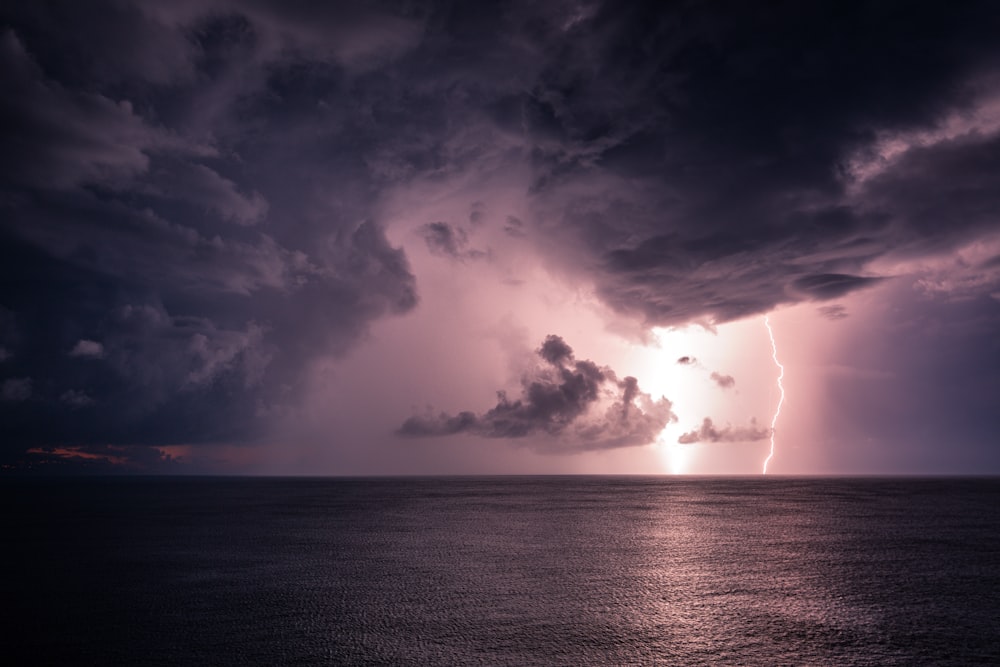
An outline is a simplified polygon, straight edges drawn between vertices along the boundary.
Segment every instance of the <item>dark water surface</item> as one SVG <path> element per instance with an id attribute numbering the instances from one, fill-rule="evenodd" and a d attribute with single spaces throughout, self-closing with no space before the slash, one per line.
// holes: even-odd
<path id="1" fill-rule="evenodd" d="M 166 479 L 5 480 L 0 486 L 3 572 L 0 658 L 5 664 L 146 665 L 312 665 L 335 664 L 436 665 L 1000 665 L 1000 479 L 704 479 L 584 477 L 410 479 Z"/>

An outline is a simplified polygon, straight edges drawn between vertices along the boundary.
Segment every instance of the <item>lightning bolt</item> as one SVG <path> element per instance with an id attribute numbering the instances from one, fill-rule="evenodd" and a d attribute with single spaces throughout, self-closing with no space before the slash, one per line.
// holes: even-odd
<path id="1" fill-rule="evenodd" d="M 777 385 L 780 391 L 780 397 L 774 414 L 771 423 L 770 448 L 769 454 L 763 463 L 763 469 L 762 474 L 766 475 L 768 464 L 774 456 L 775 446 L 775 428 L 785 396 L 782 380 L 784 375 L 784 366 L 778 361 L 776 344 L 772 329 L 770 325 L 768 316 L 765 316 L 764 323 L 768 331 L 772 349 L 772 358 L 779 371 L 779 375 L 777 379 Z"/>

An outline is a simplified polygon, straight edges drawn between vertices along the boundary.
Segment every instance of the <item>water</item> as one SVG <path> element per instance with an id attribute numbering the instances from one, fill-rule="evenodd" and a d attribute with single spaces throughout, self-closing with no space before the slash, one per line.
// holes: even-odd
<path id="1" fill-rule="evenodd" d="M 650 665 L 1000 665 L 1000 480 L 734 479 L 528 477 L 357 480 L 159 479 L 7 480 L 0 487 L 3 565 L 0 654 L 6 664 L 142 665 Z"/>

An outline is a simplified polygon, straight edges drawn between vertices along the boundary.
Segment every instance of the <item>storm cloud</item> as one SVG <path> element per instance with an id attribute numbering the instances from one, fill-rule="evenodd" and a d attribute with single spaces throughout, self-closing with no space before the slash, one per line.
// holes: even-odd
<path id="1" fill-rule="evenodd" d="M 85 4 L 42 1 L 0 7 L 0 418 L 5 426 L 0 462 L 14 461 L 29 449 L 255 442 L 299 408 L 310 372 L 357 349 L 378 322 L 420 309 L 416 255 L 471 274 L 494 262 L 510 269 L 498 282 L 528 292 L 542 273 L 623 321 L 621 331 L 697 324 L 707 329 L 794 303 L 815 303 L 831 321 L 847 314 L 834 300 L 881 288 L 915 271 L 926 295 L 995 304 L 1000 285 L 995 239 L 1000 202 L 995 176 L 1000 168 L 1000 13 L 990 1 L 948 7 L 912 2 L 670 5 L 648 2 L 364 3 L 97 0 Z M 577 360 L 553 344 L 516 399 L 502 395 L 491 410 L 412 418 L 402 430 L 410 435 L 460 433 L 521 440 L 534 435 L 587 449 L 646 442 L 673 413 L 606 368 Z M 453 202 L 456 215 L 424 215 L 415 208 Z M 489 303 L 499 316 L 517 309 Z"/>
<path id="2" fill-rule="evenodd" d="M 453 415 L 444 413 L 414 416 L 406 420 L 398 430 L 399 435 L 410 437 L 449 436 L 463 433 L 486 438 L 522 439 L 531 436 L 540 436 L 540 449 L 570 451 L 637 446 L 652 443 L 668 423 L 677 419 L 667 398 L 654 399 L 640 390 L 636 379 L 629 376 L 620 381 L 609 367 L 600 367 L 588 360 L 576 360 L 570 347 L 561 337 L 550 334 L 535 353 L 546 363 L 521 379 L 521 397 L 511 400 L 504 391 L 497 392 L 497 405 L 482 414 L 466 411 Z"/>
<path id="3" fill-rule="evenodd" d="M 706 417 L 699 428 L 682 434 L 678 438 L 678 444 L 732 442 L 751 442 L 767 439 L 771 434 L 771 429 L 766 427 L 758 426 L 755 419 L 751 419 L 750 424 L 746 427 L 727 425 L 721 429 L 716 426 L 711 418 Z"/>
<path id="4" fill-rule="evenodd" d="M 566 243 L 567 271 L 575 265 L 600 266 L 593 278 L 600 295 L 615 309 L 663 326 L 703 319 L 719 324 L 796 301 L 832 299 L 875 284 L 880 276 L 870 269 L 873 258 L 898 251 L 941 252 L 983 231 L 987 216 L 995 216 L 1000 202 L 982 180 L 997 131 L 989 75 L 997 49 L 988 36 L 998 19 L 988 4 L 974 3 L 945 18 L 933 8 L 914 9 L 895 3 L 844 8 L 833 3 L 813 3 L 784 12 L 735 4 L 710 14 L 636 6 L 624 12 L 604 6 L 574 27 L 576 40 L 563 46 L 561 65 L 542 74 L 532 108 L 551 123 L 540 147 L 539 190 L 552 235 Z M 931 184 L 922 180 L 948 162 L 955 165 L 942 182 Z M 640 59 L 631 44 L 647 44 Z"/>
<path id="5" fill-rule="evenodd" d="M 3 390 L 4 460 L 15 459 L 37 444 L 36 458 L 64 446 L 134 446 L 252 441 L 266 431 L 271 418 L 295 407 L 303 374 L 315 359 L 348 351 L 378 317 L 410 311 L 417 302 L 415 281 L 403 251 L 390 244 L 363 191 L 376 176 L 316 154 L 289 161 L 287 151 L 322 142 L 335 146 L 341 133 L 350 133 L 355 143 L 375 140 L 289 103 L 268 109 L 267 102 L 302 57 L 335 78 L 336 67 L 354 67 L 398 50 L 415 34 L 400 21 L 363 12 L 304 19 L 265 4 L 252 7 L 97 3 L 83 13 L 57 2 L 46 8 L 5 7 L 0 42 L 2 82 L 0 153 L 0 254 L 4 339 Z M 350 46 L 352 29 L 373 30 L 379 39 Z M 338 205 L 325 204 L 332 181 L 337 183 Z M 344 42 L 324 44 L 317 34 L 342 35 Z M 91 30 L 86 40 L 79 39 L 78 27 Z M 312 176 L 321 165 L 328 178 Z M 280 144 L 262 137 L 284 137 Z"/>

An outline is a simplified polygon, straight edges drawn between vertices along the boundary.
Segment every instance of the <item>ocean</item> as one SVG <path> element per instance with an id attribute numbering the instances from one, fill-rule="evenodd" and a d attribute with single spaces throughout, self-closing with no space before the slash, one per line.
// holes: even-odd
<path id="1" fill-rule="evenodd" d="M 117 477 L 62 479 L 8 479 L 0 482 L 3 578 L 0 659 L 10 665 L 995 665 L 1000 664 L 1000 480 L 886 478 L 489 477 L 322 479 Z"/>

